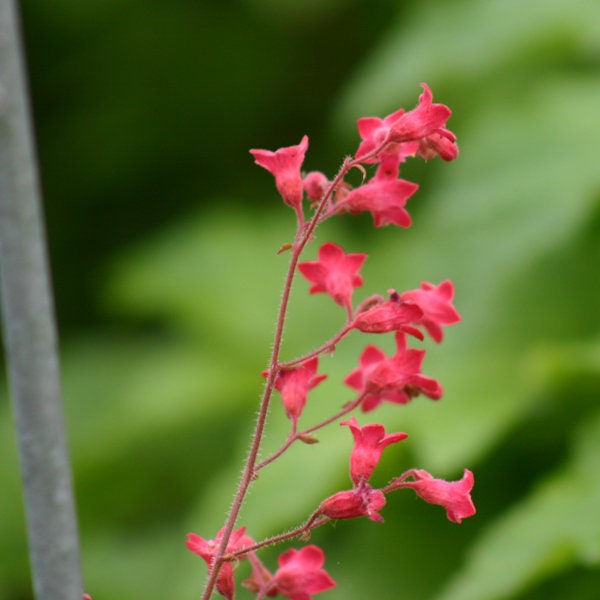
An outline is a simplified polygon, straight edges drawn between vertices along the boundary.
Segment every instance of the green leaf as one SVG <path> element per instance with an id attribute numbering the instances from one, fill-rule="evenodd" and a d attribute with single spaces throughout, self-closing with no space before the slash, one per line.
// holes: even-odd
<path id="1" fill-rule="evenodd" d="M 571 459 L 565 467 L 536 486 L 529 496 L 511 508 L 486 529 L 470 548 L 465 567 L 435 600 L 499 600 L 525 591 L 544 578 L 578 564 L 600 566 L 600 521 L 597 516 L 600 499 L 600 412 L 583 427 Z"/>

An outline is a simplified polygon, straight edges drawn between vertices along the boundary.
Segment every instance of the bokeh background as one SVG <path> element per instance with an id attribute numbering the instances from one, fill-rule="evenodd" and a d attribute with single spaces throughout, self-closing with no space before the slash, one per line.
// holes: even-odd
<path id="1" fill-rule="evenodd" d="M 328 571 L 339 583 L 323 599 L 404 598 L 414 600 L 593 600 L 600 591 L 600 4 L 595 0 L 471 0 L 406 2 L 399 0 L 314 0 L 26 1 L 21 3 L 61 339 L 66 413 L 77 494 L 86 588 L 98 600 L 197 598 L 204 578 L 205 564 L 182 545 L 188 530 L 211 538 L 223 522 L 246 450 L 260 392 L 286 260 L 274 252 L 293 235 L 293 213 L 279 201 L 270 175 L 254 165 L 247 149 L 295 145 L 306 132 L 311 139 L 305 167 L 334 174 L 343 156 L 357 148 L 356 118 L 415 106 L 423 80 L 455 112 L 448 125 L 458 136 L 461 153 L 456 163 L 410 161 L 402 175 L 422 185 L 410 204 L 414 227 L 373 229 L 368 215 L 341 218 L 320 229 L 317 242 L 334 240 L 350 252 L 369 252 L 359 298 L 451 277 L 463 323 L 448 330 L 444 344 L 430 348 L 422 370 L 443 383 L 446 395 L 438 404 L 423 398 L 358 419 L 410 433 L 407 441 L 389 449 L 373 479 L 379 485 L 413 465 L 453 479 L 467 466 L 475 472 L 477 516 L 459 526 L 448 522 L 442 509 L 417 500 L 409 490 L 388 498 L 384 526 L 368 521 L 341 522 L 314 532 L 312 541 L 326 549 Z M 326 495 L 348 487 L 347 456 L 352 443 L 347 431 L 332 427 L 320 433 L 321 444 L 296 448 L 260 476 L 241 518 L 257 539 L 302 521 Z M 24 524 L 11 412 L 3 383 L 0 399 L 0 599 L 31 599 Z M 290 358 L 317 346 L 342 323 L 342 311 L 325 297 L 308 297 L 306 282 L 298 282 L 283 353 Z M 330 378 L 315 390 L 305 419 L 307 424 L 353 398 L 340 382 L 368 341 L 392 351 L 391 339 L 354 335 L 322 363 Z M 275 404 L 265 448 L 276 448 L 288 424 Z M 273 570 L 280 548 L 262 553 Z"/>

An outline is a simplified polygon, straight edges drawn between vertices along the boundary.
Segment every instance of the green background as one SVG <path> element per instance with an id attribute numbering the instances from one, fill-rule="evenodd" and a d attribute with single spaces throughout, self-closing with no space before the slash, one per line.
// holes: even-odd
<path id="1" fill-rule="evenodd" d="M 409 161 L 402 174 L 422 187 L 409 204 L 414 227 L 373 229 L 369 215 L 338 218 L 319 229 L 315 246 L 330 239 L 351 252 L 369 253 L 356 299 L 452 278 L 463 323 L 448 329 L 444 344 L 428 347 L 422 372 L 441 381 L 446 394 L 438 404 L 421 397 L 405 407 L 386 406 L 358 421 L 384 423 L 389 431 L 408 431 L 409 439 L 388 449 L 373 479 L 378 486 L 412 465 L 453 480 L 467 467 L 475 471 L 477 515 L 459 525 L 448 522 L 442 509 L 417 500 L 410 490 L 389 496 L 383 525 L 360 519 L 318 529 L 311 540 L 326 550 L 326 568 L 338 583 L 323 599 L 496 600 L 593 600 L 600 589 L 600 148 L 600 4 L 594 0 L 464 0 L 452 1 L 272 0 L 136 2 L 58 0 L 53 3 L 21 3 L 61 338 L 66 414 L 77 496 L 86 587 L 96 600 L 198 598 L 206 567 L 183 543 L 188 530 L 211 538 L 222 524 L 237 480 L 254 420 L 287 258 L 275 251 L 293 236 L 293 213 L 279 200 L 270 175 L 253 164 L 248 148 L 274 149 L 311 138 L 305 167 L 334 174 L 343 157 L 357 148 L 356 118 L 415 106 L 423 80 L 454 113 L 448 125 L 457 134 L 461 153 L 456 163 Z M 254 538 L 274 534 L 302 521 L 326 495 L 348 487 L 347 456 L 352 444 L 347 430 L 332 426 L 319 434 L 320 444 L 296 448 L 260 475 L 241 518 Z M 3 384 L 0 400 L 0 599 L 25 600 L 31 598 L 22 506 L 10 405 Z M 282 352 L 287 359 L 316 347 L 343 322 L 343 311 L 323 295 L 308 297 L 306 282 L 299 281 Z M 312 393 L 304 422 L 309 424 L 353 397 L 341 383 L 367 341 L 392 352 L 393 338 L 353 335 L 320 364 L 330 377 Z M 276 402 L 269 424 L 266 452 L 285 437 L 287 422 Z M 283 546 L 260 555 L 272 571 Z"/>

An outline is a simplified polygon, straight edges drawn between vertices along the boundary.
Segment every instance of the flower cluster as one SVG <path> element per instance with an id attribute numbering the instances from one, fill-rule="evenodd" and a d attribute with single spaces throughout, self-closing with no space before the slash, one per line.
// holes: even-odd
<path id="1" fill-rule="evenodd" d="M 337 585 L 324 568 L 324 551 L 313 545 L 289 549 L 279 556 L 279 568 L 272 574 L 257 557 L 259 548 L 296 537 L 306 539 L 311 530 L 333 519 L 347 519 L 365 516 L 374 522 L 384 522 L 380 511 L 386 506 L 386 493 L 409 487 L 426 502 L 443 506 L 450 521 L 458 523 L 476 513 L 470 494 L 475 479 L 468 469 L 459 481 L 444 481 L 421 469 L 410 469 L 379 489 L 372 487 L 370 481 L 385 448 L 408 438 L 406 432 L 387 433 L 382 423 L 359 424 L 354 415 L 339 421 L 356 409 L 369 414 L 385 402 L 402 405 L 421 395 L 437 401 L 444 393 L 439 381 L 420 372 L 426 350 L 409 346 L 410 339 L 424 340 L 426 334 L 436 343 L 443 342 L 444 328 L 459 322 L 461 318 L 453 304 L 454 287 L 450 279 L 437 284 L 422 282 L 418 288 L 402 292 L 390 289 L 386 296 L 374 295 L 355 305 L 353 292 L 364 284 L 360 272 L 368 254 L 347 251 L 331 241 L 321 245 L 316 260 L 300 262 L 300 256 L 320 222 L 342 214 L 371 213 L 375 227 L 392 224 L 406 229 L 412 222 L 405 206 L 419 185 L 399 178 L 401 164 L 409 157 L 455 159 L 458 154 L 455 135 L 445 127 L 452 111 L 445 105 L 433 103 L 432 91 L 425 84 L 417 106 L 411 112 L 400 109 L 383 118 L 367 117 L 357 120 L 361 141 L 353 158 L 346 158 L 337 176 L 330 181 L 321 171 L 301 172 L 309 139 L 304 136 L 299 144 L 274 151 L 251 149 L 255 162 L 273 175 L 282 200 L 296 212 L 297 228 L 295 238 L 279 250 L 291 252 L 269 367 L 261 374 L 267 379 L 253 441 L 233 505 L 225 525 L 211 541 L 190 532 L 186 546 L 208 564 L 208 580 L 202 600 L 208 600 L 214 588 L 228 600 L 233 600 L 235 588 L 234 568 L 245 559 L 250 563 L 251 574 L 243 583 L 259 599 L 280 595 L 295 600 L 310 600 L 313 595 Z M 352 489 L 338 491 L 321 502 L 305 522 L 290 531 L 257 543 L 245 533 L 245 527 L 235 529 L 236 520 L 248 490 L 260 470 L 278 458 L 295 442 L 316 443 L 315 431 L 335 421 L 350 430 L 354 441 L 349 460 Z M 309 293 L 325 293 L 346 312 L 346 321 L 339 331 L 320 347 L 292 361 L 282 362 L 279 357 L 283 329 L 292 282 L 297 272 L 310 283 Z M 337 345 L 351 332 L 393 334 L 397 351 L 390 357 L 376 345 L 368 344 L 358 358 L 358 364 L 343 381 L 357 396 L 325 420 L 301 430 L 300 421 L 310 392 L 327 377 L 318 372 L 320 355 L 334 352 Z M 271 456 L 258 463 L 258 453 L 273 392 L 278 392 L 291 428 L 287 438 Z M 365 175 L 361 185 L 353 187 L 344 180 L 347 174 L 356 167 Z"/>

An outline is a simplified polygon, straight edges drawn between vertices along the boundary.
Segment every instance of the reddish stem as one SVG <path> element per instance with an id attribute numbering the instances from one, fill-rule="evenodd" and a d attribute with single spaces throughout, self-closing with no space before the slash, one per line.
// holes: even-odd
<path id="1" fill-rule="evenodd" d="M 322 525 L 331 520 L 330 517 L 313 514 L 306 523 L 296 528 L 285 533 L 270 537 L 255 544 L 225 555 L 223 558 L 224 561 L 230 561 L 234 559 L 267 546 L 273 545 L 278 543 L 304 534 Z"/>
<path id="2" fill-rule="evenodd" d="M 311 427 L 298 432 L 292 431 L 285 443 L 275 452 L 269 457 L 258 464 L 255 468 L 255 472 L 257 472 L 281 456 L 292 444 L 303 436 L 311 433 L 333 422 L 354 410 L 363 400 L 365 393 L 363 393 L 355 400 L 346 404 L 342 409 L 332 416 L 325 420 Z"/>
<path id="3" fill-rule="evenodd" d="M 278 363 L 278 368 L 283 369 L 290 368 L 322 354 L 333 351 L 338 342 L 342 339 L 353 329 L 351 318 L 348 323 L 333 337 L 325 343 L 315 350 L 314 350 L 307 354 L 289 361 L 281 362 Z"/>

